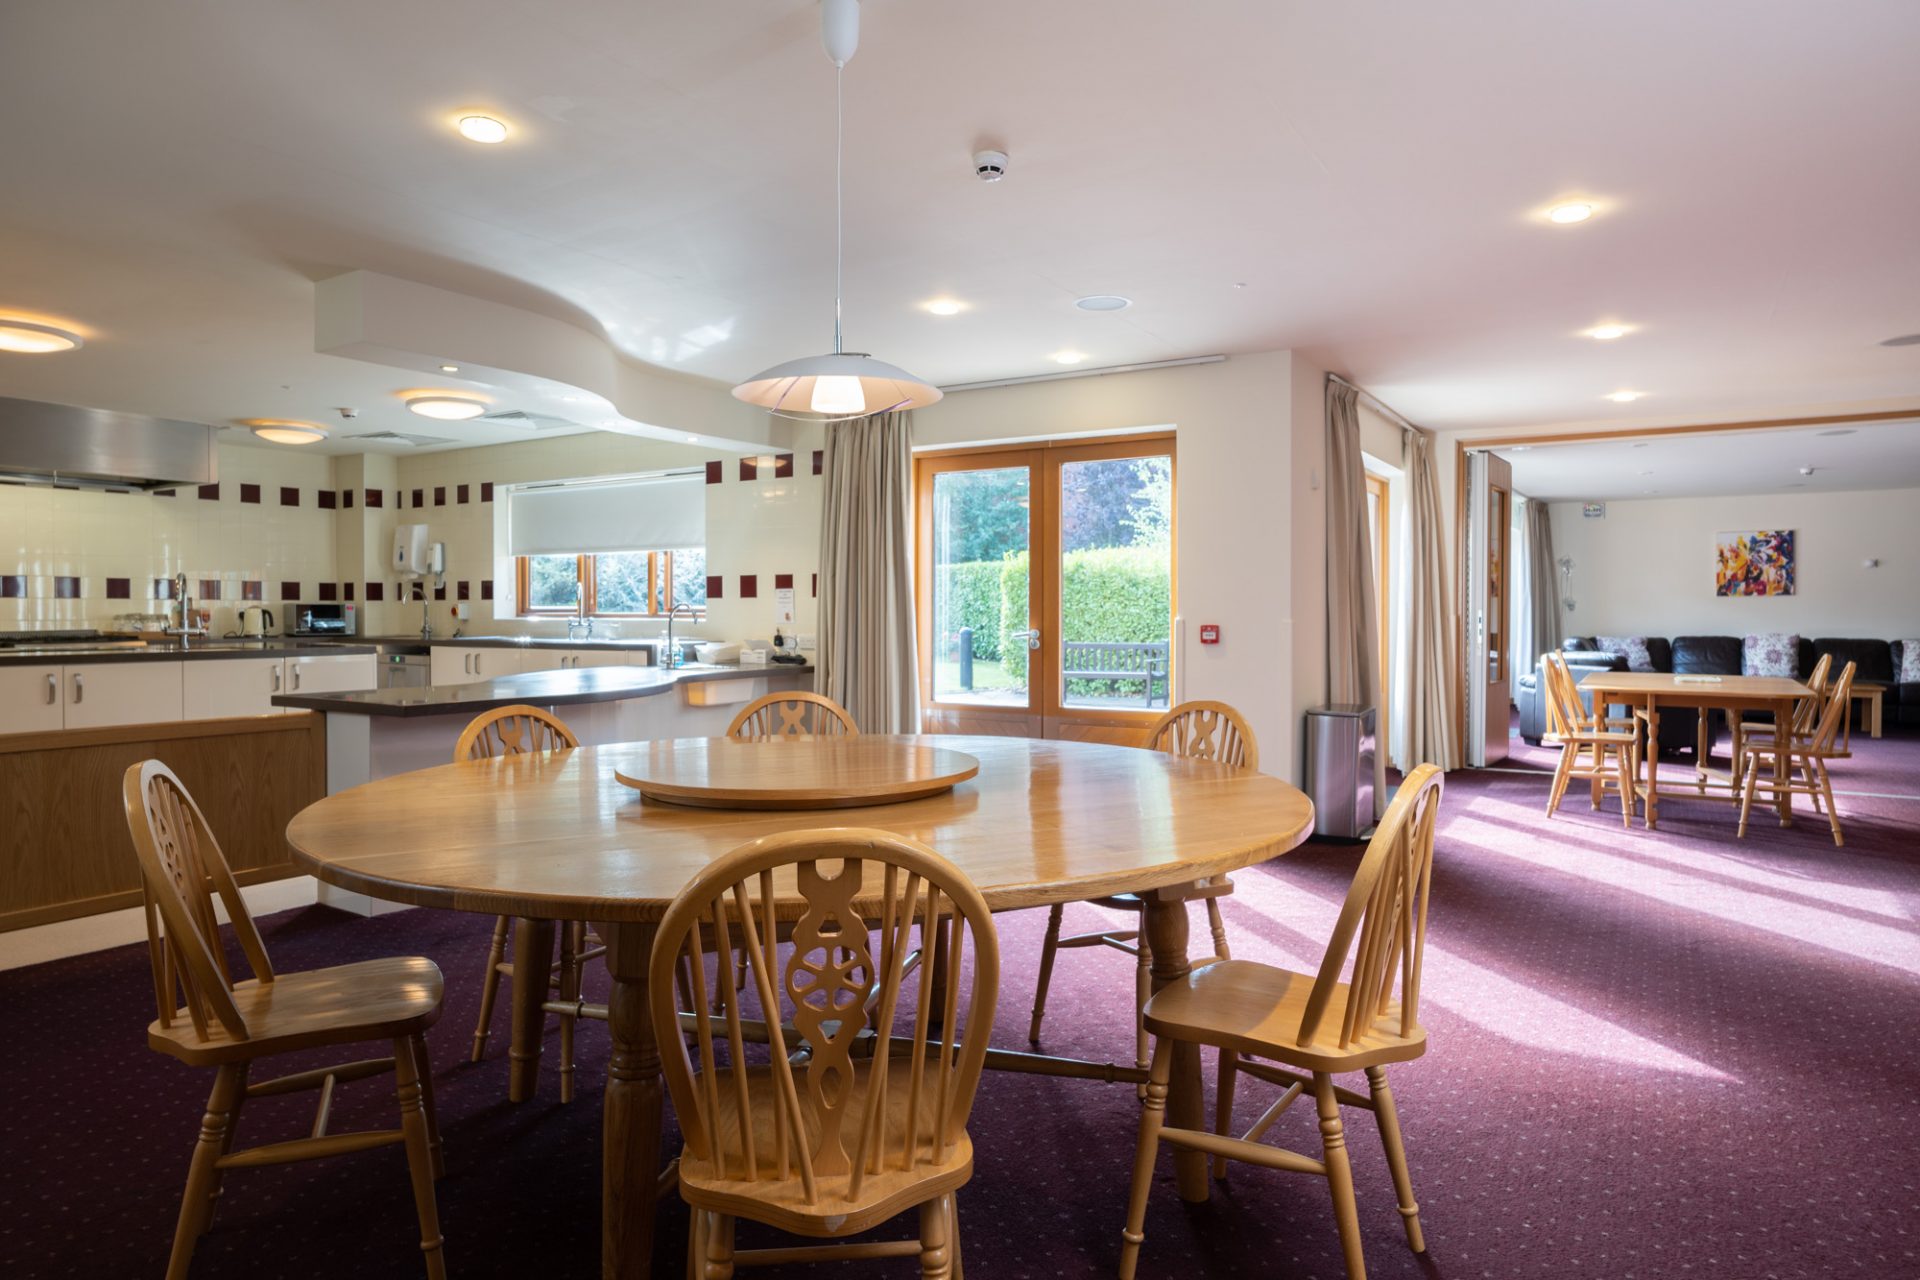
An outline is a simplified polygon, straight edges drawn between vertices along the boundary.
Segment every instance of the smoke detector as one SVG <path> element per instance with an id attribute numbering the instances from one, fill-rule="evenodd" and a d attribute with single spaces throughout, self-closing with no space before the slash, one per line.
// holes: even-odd
<path id="1" fill-rule="evenodd" d="M 1001 151 L 989 149 L 974 152 L 972 159 L 975 174 L 981 180 L 987 182 L 998 182 L 1006 175 L 1009 158 L 1007 154 Z"/>

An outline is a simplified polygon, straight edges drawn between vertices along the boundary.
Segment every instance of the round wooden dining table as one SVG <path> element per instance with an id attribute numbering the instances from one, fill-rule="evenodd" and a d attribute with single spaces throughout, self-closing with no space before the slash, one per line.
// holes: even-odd
<path id="1" fill-rule="evenodd" d="M 665 1098 L 648 1002 L 647 966 L 657 924 L 672 900 L 699 870 L 742 843 L 773 833 L 820 827 L 875 827 L 923 841 L 963 869 L 995 910 L 1036 907 L 1130 891 L 1144 897 L 1156 990 L 1188 974 L 1188 900 L 1178 888 L 1286 853 L 1310 834 L 1314 810 L 1303 792 L 1271 776 L 1147 750 L 1058 740 L 942 735 L 897 740 L 961 751 L 979 760 L 979 774 L 944 793 L 906 802 L 828 812 L 713 809 L 646 800 L 615 777 L 652 748 L 643 742 L 457 763 L 384 778 L 328 797 L 298 813 L 286 832 L 298 864 L 324 882 L 402 904 L 515 917 L 518 956 L 551 954 L 554 921 L 590 919 L 601 929 L 612 984 L 608 1012 L 612 1043 L 603 1114 L 602 1275 L 625 1278 L 650 1275 Z M 514 1096 L 530 1096 L 538 1062 L 545 982 L 514 1027 L 511 1070 Z M 1167 1123 L 1203 1129 L 1199 1052 L 1188 1045 L 1175 1059 Z M 1207 1198 L 1206 1156 L 1182 1151 L 1175 1159 L 1180 1194 L 1192 1202 Z"/>

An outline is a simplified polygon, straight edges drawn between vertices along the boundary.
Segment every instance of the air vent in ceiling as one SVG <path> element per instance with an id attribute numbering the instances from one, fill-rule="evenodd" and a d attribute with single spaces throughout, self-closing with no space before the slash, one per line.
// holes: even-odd
<path id="1" fill-rule="evenodd" d="M 498 413 L 482 415 L 481 421 L 537 431 L 572 430 L 585 430 L 583 424 L 555 416 L 529 413 L 517 409 Z"/>
<path id="2" fill-rule="evenodd" d="M 453 438 L 437 437 L 388 430 L 354 436 L 350 439 L 369 443 L 400 446 L 406 448 L 420 448 L 457 443 Z"/>

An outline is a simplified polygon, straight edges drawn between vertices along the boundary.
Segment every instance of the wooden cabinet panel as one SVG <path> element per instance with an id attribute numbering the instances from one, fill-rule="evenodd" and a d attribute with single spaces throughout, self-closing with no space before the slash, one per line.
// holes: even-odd
<path id="1" fill-rule="evenodd" d="M 178 722 L 183 716 L 183 662 L 131 662 L 76 665 L 64 668 L 64 728 L 71 729 Z"/>
<path id="2" fill-rule="evenodd" d="M 277 658 L 232 658 L 181 663 L 184 719 L 194 720 L 281 714 L 281 709 L 271 704 L 272 695 L 285 691 L 284 662 Z"/>
<path id="3" fill-rule="evenodd" d="M 28 667 L 0 666 L 0 734 L 50 731 L 62 728 L 64 721 L 64 695 L 62 691 L 62 668 L 57 665 Z"/>

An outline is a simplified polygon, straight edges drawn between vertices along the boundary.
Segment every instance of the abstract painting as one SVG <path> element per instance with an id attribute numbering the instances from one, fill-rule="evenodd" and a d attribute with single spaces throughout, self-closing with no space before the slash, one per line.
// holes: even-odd
<path id="1" fill-rule="evenodd" d="M 1796 592 L 1795 535 L 1791 529 L 1747 532 L 1724 532 L 1716 535 L 1716 595 L 1721 596 L 1790 596 Z"/>

